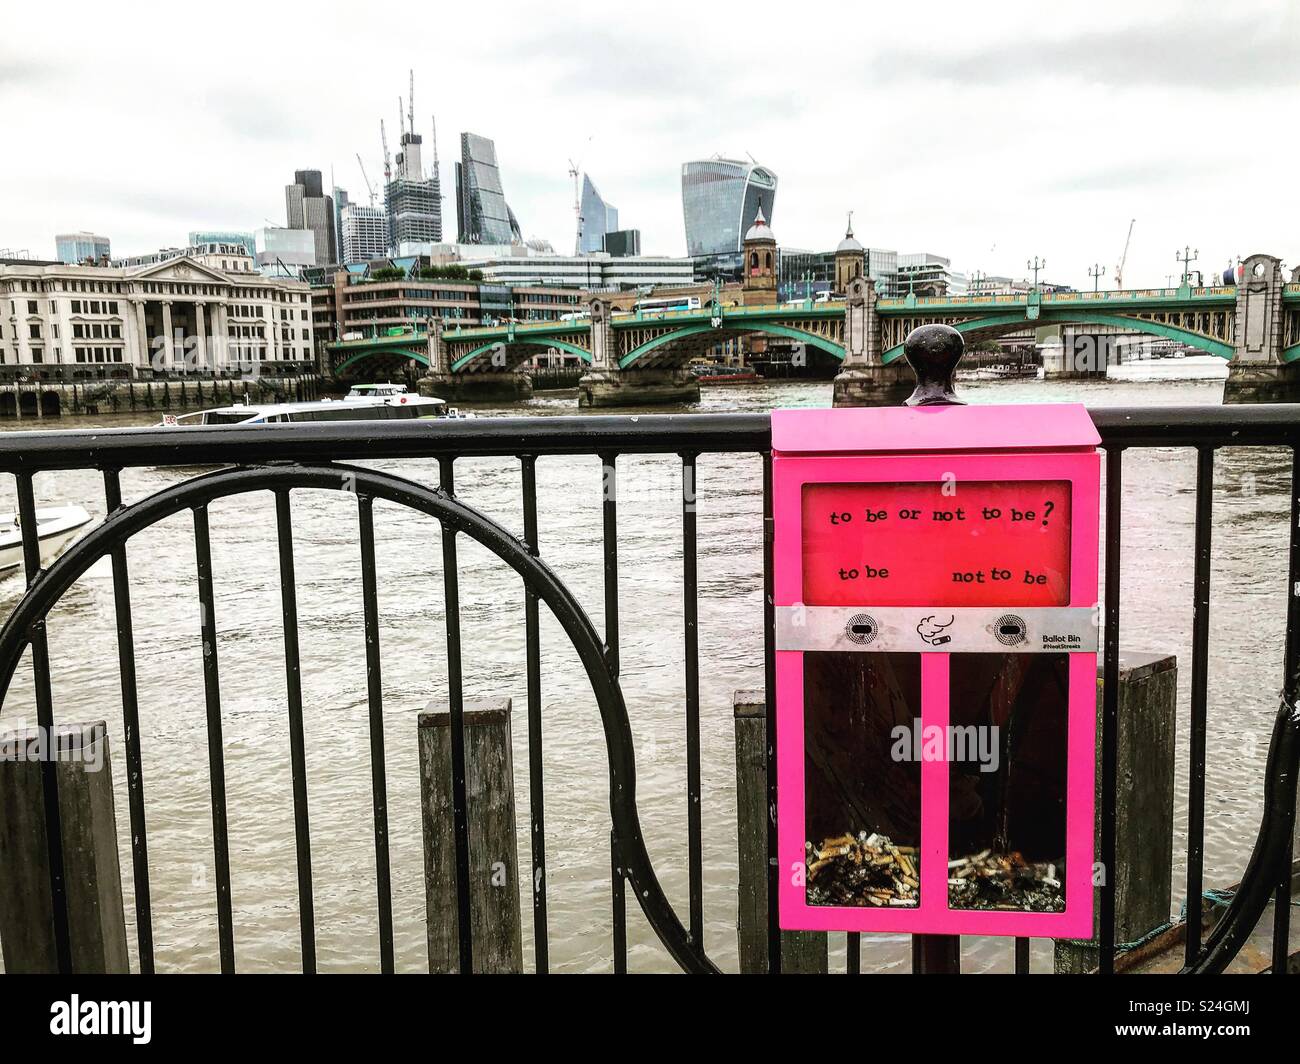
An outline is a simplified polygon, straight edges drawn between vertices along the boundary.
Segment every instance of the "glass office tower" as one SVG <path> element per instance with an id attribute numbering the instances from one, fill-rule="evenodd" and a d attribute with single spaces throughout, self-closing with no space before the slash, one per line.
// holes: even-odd
<path id="1" fill-rule="evenodd" d="M 600 252 L 605 250 L 605 235 L 618 230 L 618 213 L 616 208 L 604 201 L 589 175 L 584 174 L 581 196 L 582 233 L 580 253 Z"/>
<path id="2" fill-rule="evenodd" d="M 744 234 L 753 223 L 760 206 L 770 225 L 773 215 L 777 178 L 773 172 L 750 162 L 715 158 L 684 163 L 682 167 L 682 196 L 688 255 L 694 256 L 735 255 L 741 251 Z"/>
<path id="3" fill-rule="evenodd" d="M 522 239 L 518 223 L 505 200 L 494 144 L 489 138 L 470 133 L 461 133 L 461 159 L 456 168 L 457 187 L 456 191 L 459 225 L 458 239 L 460 243 L 505 245 Z"/>
<path id="4" fill-rule="evenodd" d="M 110 238 L 87 232 L 56 235 L 56 254 L 60 262 L 68 264 L 79 264 L 88 260 L 97 263 L 111 255 Z"/>

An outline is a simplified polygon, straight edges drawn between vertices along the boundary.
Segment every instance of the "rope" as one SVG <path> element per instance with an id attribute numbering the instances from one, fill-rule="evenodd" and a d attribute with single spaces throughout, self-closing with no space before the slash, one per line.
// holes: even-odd
<path id="1" fill-rule="evenodd" d="M 1186 920 L 1186 902 L 1185 899 L 1180 908 L 1178 920 L 1169 920 L 1148 932 L 1138 939 L 1115 945 L 1116 953 L 1125 953 L 1134 950 L 1173 928 Z M 1215 907 L 1225 907 L 1230 904 L 1235 892 L 1223 889 L 1205 889 L 1201 896 Z M 1293 905 L 1300 904 L 1300 900 L 1292 900 Z"/>

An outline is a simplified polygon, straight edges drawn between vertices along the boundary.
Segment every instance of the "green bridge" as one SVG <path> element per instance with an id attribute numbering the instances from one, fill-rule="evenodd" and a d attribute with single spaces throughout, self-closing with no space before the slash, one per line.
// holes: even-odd
<path id="1" fill-rule="evenodd" d="M 448 329 L 435 322 L 427 331 L 329 344 L 330 369 L 340 377 L 379 370 L 374 361 L 414 361 L 425 366 L 429 392 L 463 398 L 518 395 L 528 387 L 516 368 L 541 351 L 565 352 L 589 366 L 579 389 L 583 405 L 619 405 L 688 399 L 699 389 L 685 367 L 722 340 L 760 336 L 822 352 L 842 364 L 836 390 L 837 403 L 891 401 L 906 383 L 900 362 L 904 338 L 915 326 L 948 323 L 973 342 L 1051 325 L 1075 326 L 1077 334 L 1132 331 L 1177 341 L 1232 362 L 1228 391 L 1246 399 L 1300 398 L 1289 393 L 1300 379 L 1300 276 L 1284 282 L 1280 260 L 1260 254 L 1246 260 L 1240 285 L 1115 291 L 945 297 L 879 298 L 870 279 L 857 277 L 847 285 L 842 299 L 820 303 L 809 301 L 754 306 L 720 305 L 709 299 L 700 309 L 657 313 L 617 313 L 597 294 L 590 301 L 587 315 L 579 319 Z M 1072 365 L 1073 351 L 1066 350 L 1064 366 L 1047 367 L 1049 374 L 1080 375 L 1106 367 Z"/>

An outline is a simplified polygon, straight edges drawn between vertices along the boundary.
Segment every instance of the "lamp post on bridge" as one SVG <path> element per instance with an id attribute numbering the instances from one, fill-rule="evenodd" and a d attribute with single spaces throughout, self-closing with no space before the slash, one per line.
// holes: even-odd
<path id="1" fill-rule="evenodd" d="M 1190 263 L 1197 260 L 1199 254 L 1199 250 L 1190 249 L 1190 246 L 1186 246 L 1181 253 L 1176 251 L 1176 261 L 1181 262 L 1183 266 L 1182 279 L 1181 283 L 1185 286 L 1190 285 Z"/>
<path id="2" fill-rule="evenodd" d="M 1027 261 L 1027 270 L 1032 270 L 1033 274 L 1033 289 L 1038 290 L 1038 279 L 1040 271 L 1046 268 L 1046 263 L 1045 258 L 1040 261 L 1039 256 L 1035 256 L 1032 261 Z"/>
<path id="3" fill-rule="evenodd" d="M 1095 262 L 1087 271 L 1088 275 L 1094 280 L 1094 293 L 1096 294 L 1099 290 L 1099 278 L 1105 274 L 1105 267 Z"/>

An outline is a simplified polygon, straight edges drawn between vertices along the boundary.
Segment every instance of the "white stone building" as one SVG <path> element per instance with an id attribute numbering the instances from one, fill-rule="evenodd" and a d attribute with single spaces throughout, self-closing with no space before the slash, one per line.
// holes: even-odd
<path id="1" fill-rule="evenodd" d="M 350 203 L 343 207 L 341 212 L 343 263 L 358 263 L 386 257 L 388 245 L 388 215 L 377 208 Z"/>
<path id="2" fill-rule="evenodd" d="M 269 375 L 280 370 L 306 368 L 313 358 L 310 289 L 307 283 L 261 276 L 241 246 L 208 245 L 179 251 L 159 261 L 137 265 L 101 267 L 14 262 L 0 263 L 0 367 L 23 367 L 28 376 L 51 379 L 164 377 L 182 373 L 253 372 Z"/>

